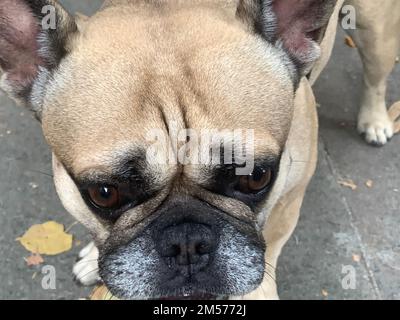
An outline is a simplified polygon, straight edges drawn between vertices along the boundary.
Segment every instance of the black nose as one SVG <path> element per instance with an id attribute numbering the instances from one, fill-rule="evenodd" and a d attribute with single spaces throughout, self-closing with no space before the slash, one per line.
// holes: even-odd
<path id="1" fill-rule="evenodd" d="M 182 223 L 168 227 L 162 231 L 158 238 L 158 250 L 161 256 L 165 258 L 169 266 L 179 269 L 183 272 L 195 273 L 201 270 L 208 265 L 216 246 L 216 238 L 215 234 L 211 228 L 203 224 L 191 223 Z"/>

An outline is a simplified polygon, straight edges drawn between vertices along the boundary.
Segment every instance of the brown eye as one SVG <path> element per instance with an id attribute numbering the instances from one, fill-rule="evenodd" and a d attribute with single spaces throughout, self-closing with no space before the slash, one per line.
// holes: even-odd
<path id="1" fill-rule="evenodd" d="M 264 189 L 271 183 L 272 179 L 272 173 L 271 169 L 268 169 L 256 168 L 252 174 L 248 176 L 244 176 L 240 178 L 238 189 L 243 193 L 256 193 Z"/>
<path id="2" fill-rule="evenodd" d="M 100 208 L 107 209 L 112 209 L 118 207 L 120 202 L 119 190 L 115 187 L 109 186 L 93 186 L 88 189 L 88 193 L 91 201 L 94 205 Z"/>

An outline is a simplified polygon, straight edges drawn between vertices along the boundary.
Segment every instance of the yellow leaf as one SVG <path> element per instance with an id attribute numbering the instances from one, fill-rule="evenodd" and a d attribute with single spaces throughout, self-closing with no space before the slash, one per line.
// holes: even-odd
<path id="1" fill-rule="evenodd" d="M 17 239 L 27 250 L 33 253 L 39 254 L 52 255 L 56 255 L 68 251 L 72 248 L 72 235 L 68 234 L 64 232 L 64 226 L 53 221 L 50 221 L 40 225 L 35 225 L 30 228 L 22 237 Z"/>

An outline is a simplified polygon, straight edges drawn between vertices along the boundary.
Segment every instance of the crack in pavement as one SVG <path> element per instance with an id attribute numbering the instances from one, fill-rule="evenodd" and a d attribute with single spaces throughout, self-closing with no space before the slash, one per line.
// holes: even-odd
<path id="1" fill-rule="evenodd" d="M 369 281 L 373 289 L 376 299 L 383 300 L 381 291 L 377 283 L 375 275 L 371 267 L 370 261 L 371 259 L 367 251 L 368 251 L 362 239 L 361 233 L 358 228 L 355 224 L 356 220 L 354 217 L 353 211 L 347 199 L 345 194 L 343 193 L 343 189 L 338 186 L 336 187 L 341 197 L 342 203 L 350 219 L 350 226 L 354 232 L 358 240 L 366 271 L 368 275 Z M 334 162 L 330 155 L 327 145 L 324 141 L 322 137 L 320 137 L 323 152 L 324 152 L 323 156 L 327 162 L 332 175 L 336 181 L 343 178 L 339 171 L 334 164 Z"/>

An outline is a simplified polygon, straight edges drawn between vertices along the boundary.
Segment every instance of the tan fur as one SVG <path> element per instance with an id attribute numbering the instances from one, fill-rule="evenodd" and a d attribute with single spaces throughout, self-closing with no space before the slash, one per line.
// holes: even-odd
<path id="1" fill-rule="evenodd" d="M 171 9 L 160 12 L 147 7 L 110 6 L 80 26 L 81 34 L 72 45 L 75 49 L 62 64 L 55 80 L 49 87 L 49 94 L 44 106 L 43 127 L 45 135 L 54 152 L 54 168 L 56 187 L 64 206 L 89 228 L 96 236 L 98 244 L 106 239 L 112 226 L 96 218 L 84 204 L 74 183 L 66 172 L 64 166 L 75 175 L 95 169 L 107 170 L 118 158 L 119 153 L 139 145 L 146 146 L 144 133 L 149 129 L 163 127 L 167 132 L 173 120 L 179 128 L 256 129 L 256 154 L 270 153 L 278 155 L 284 148 L 279 177 L 267 203 L 258 216 L 259 223 L 270 227 L 263 232 L 269 249 L 265 261 L 275 266 L 281 248 L 293 230 L 296 223 L 303 194 L 315 168 L 317 125 L 313 96 L 307 80 L 303 80 L 296 97 L 294 120 L 292 123 L 293 89 L 289 76 L 285 78 L 281 65 L 274 61 L 267 61 L 262 57 L 268 49 L 261 39 L 248 33 L 245 24 L 241 23 L 225 8 L 192 5 L 178 11 Z M 191 182 L 201 180 L 201 173 L 196 166 L 185 166 L 178 191 L 190 193 L 242 220 L 254 219 L 254 214 L 239 201 L 220 197 L 193 186 Z M 121 233 L 133 234 L 132 226 L 149 214 L 169 195 L 174 192 L 170 184 L 179 168 L 172 165 L 170 170 L 162 171 L 159 179 L 164 182 L 164 193 L 133 210 L 128 215 L 117 223 Z M 267 298 L 277 297 L 276 285 L 269 286 L 268 277 L 260 288 L 268 287 L 272 294 L 255 294 L 248 297 Z M 91 65 L 82 65 L 81 61 L 91 61 Z M 97 77 L 98 73 L 106 73 L 108 77 Z"/>
<path id="2" fill-rule="evenodd" d="M 255 154 L 269 154 L 278 155 L 285 146 L 292 119 L 293 86 L 278 61 L 264 59 L 265 51 L 270 50 L 261 39 L 248 33 L 244 24 L 240 23 L 226 6 L 216 7 L 207 3 L 204 5 L 191 5 L 178 11 L 173 8 L 165 9 L 161 12 L 151 7 L 111 6 L 80 25 L 81 34 L 71 45 L 74 49 L 61 65 L 55 79 L 49 86 L 43 114 L 43 127 L 45 136 L 53 150 L 55 182 L 60 197 L 65 207 L 95 235 L 98 243 L 102 243 L 108 236 L 112 225 L 95 217 L 84 203 L 75 184 L 67 173 L 66 168 L 75 175 L 101 170 L 106 173 L 119 159 L 120 154 L 137 146 L 146 147 L 151 143 L 145 140 L 147 131 L 158 127 L 167 132 L 173 126 L 198 130 L 206 128 L 215 129 L 255 129 Z M 118 221 L 118 229 L 130 236 L 141 227 L 137 223 L 152 213 L 167 196 L 172 197 L 174 193 L 190 193 L 242 220 L 254 215 L 247 206 L 236 200 L 223 198 L 194 186 L 192 181 L 200 181 L 204 176 L 197 166 L 185 166 L 182 173 L 178 165 L 171 165 L 169 169 L 159 171 L 159 183 L 163 185 L 163 192 L 143 205 L 133 209 Z M 271 196 L 270 206 L 279 199 L 280 185 Z M 178 189 L 173 190 L 178 172 L 180 176 Z M 108 77 L 98 77 L 98 73 L 106 73 Z M 259 220 L 265 220 L 266 216 L 262 213 Z"/>
<path id="3" fill-rule="evenodd" d="M 280 147 L 284 144 L 291 119 L 291 110 L 286 110 L 291 104 L 292 88 L 286 77 L 281 79 L 271 76 L 278 73 L 280 67 L 262 59 L 265 48 L 262 40 L 245 32 L 244 26 L 221 10 L 190 6 L 186 10 L 163 12 L 158 20 L 153 17 L 161 13 L 145 9 L 137 12 L 137 8 L 111 7 L 93 17 L 86 25 L 84 32 L 75 42 L 77 49 L 62 64 L 55 80 L 49 87 L 49 100 L 45 101 L 43 123 L 45 135 L 57 156 L 77 174 L 95 165 L 105 165 L 107 161 L 113 162 L 112 155 L 118 147 L 125 149 L 130 147 L 131 141 L 142 141 L 147 130 L 160 127 L 162 115 L 166 115 L 167 122 L 176 121 L 178 128 L 258 128 L 262 144 Z M 236 100 L 245 94 L 231 95 L 232 90 L 238 92 L 250 92 L 247 99 Z M 110 129 L 98 145 L 98 140 L 107 125 Z M 95 75 L 102 71 L 110 76 L 100 78 Z M 82 65 L 83 56 L 91 65 Z M 268 92 L 279 92 L 279 95 L 268 96 Z M 184 22 L 187 30 L 180 29 Z M 220 74 L 228 75 L 222 80 Z M 253 117 L 245 117 L 249 112 Z"/>
<path id="4" fill-rule="evenodd" d="M 56 164 L 59 158 L 75 175 L 97 167 L 105 170 L 117 160 L 118 150 L 123 151 L 133 147 L 131 140 L 144 145 L 146 130 L 162 126 L 166 131 L 174 120 L 179 128 L 256 128 L 256 153 L 278 153 L 283 150 L 279 176 L 266 204 L 257 217 L 259 224 L 266 226 L 263 234 L 267 242 L 266 271 L 270 274 L 256 291 L 242 298 L 278 299 L 275 281 L 275 269 L 281 249 L 295 228 L 305 190 L 315 170 L 317 155 L 317 121 L 314 97 L 309 82 L 303 78 L 294 100 L 289 78 L 276 77 L 278 65 L 263 59 L 264 44 L 260 40 L 248 34 L 246 25 L 239 22 L 226 7 L 213 7 L 211 11 L 208 5 L 190 5 L 183 10 L 164 9 L 161 14 L 145 5 L 137 7 L 124 6 L 127 1 L 118 1 L 119 6 L 110 6 L 86 22 L 82 35 L 75 40 L 76 49 L 60 67 L 59 78 L 49 87 L 52 93 L 44 108 L 43 124 L 45 135 L 53 149 Z M 196 167 L 186 166 L 181 180 L 179 192 L 191 193 L 243 220 L 251 219 L 252 214 L 248 208 L 238 201 L 217 196 L 193 186 L 191 181 L 198 181 L 201 177 Z M 175 191 L 169 183 L 179 168 L 172 165 L 159 179 L 165 182 L 164 194 L 133 210 L 118 222 L 121 232 L 128 229 Z M 91 211 L 82 204 L 75 186 L 62 167 L 56 166 L 56 184 L 61 199 L 67 207 L 79 200 L 81 210 L 72 210 L 80 222 L 92 218 Z M 86 224 L 97 235 L 100 242 L 107 237 L 110 226 L 102 221 Z M 332 46 L 330 42 L 324 52 L 328 57 Z M 238 93 L 249 91 L 246 99 L 236 98 L 246 96 Z M 81 60 L 94 62 L 90 65 L 82 65 Z M 95 76 L 102 72 L 108 74 L 106 78 Z M 151 28 L 143 28 L 151 23 Z M 126 70 L 131 71 L 127 77 Z"/>

